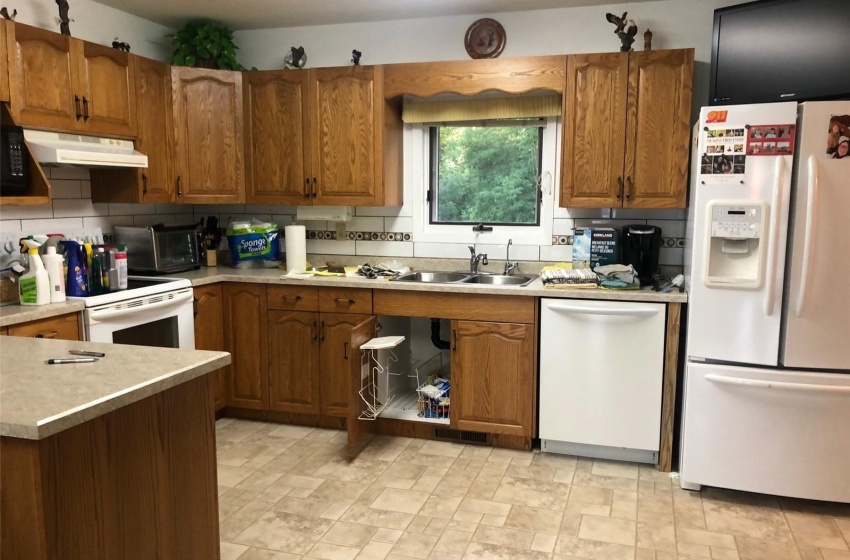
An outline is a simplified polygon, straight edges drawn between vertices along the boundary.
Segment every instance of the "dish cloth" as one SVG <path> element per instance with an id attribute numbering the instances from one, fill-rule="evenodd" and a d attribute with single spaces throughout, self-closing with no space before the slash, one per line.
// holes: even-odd
<path id="1" fill-rule="evenodd" d="M 613 289 L 632 289 L 640 287 L 640 283 L 633 265 L 612 264 L 610 265 L 597 266 L 594 271 L 599 277 L 601 287 Z"/>
<path id="2" fill-rule="evenodd" d="M 571 269 L 563 268 L 557 266 L 544 268 L 541 273 L 541 279 L 545 287 L 558 287 L 565 285 L 572 287 L 596 287 L 599 283 L 599 279 L 597 275 L 589 269 Z"/>

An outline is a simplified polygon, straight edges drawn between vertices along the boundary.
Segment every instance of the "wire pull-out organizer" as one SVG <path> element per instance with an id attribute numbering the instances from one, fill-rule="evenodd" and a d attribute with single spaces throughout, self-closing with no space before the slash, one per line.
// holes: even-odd
<path id="1" fill-rule="evenodd" d="M 398 376 L 402 374 L 391 372 L 391 365 L 398 363 L 398 356 L 392 351 L 405 340 L 404 336 L 375 337 L 361 346 L 363 357 L 362 363 L 364 371 L 361 372 L 361 387 L 359 393 L 366 405 L 359 418 L 363 420 L 374 420 L 382 413 L 394 398 L 389 389 L 389 375 Z M 380 358 L 384 359 L 383 364 Z"/>

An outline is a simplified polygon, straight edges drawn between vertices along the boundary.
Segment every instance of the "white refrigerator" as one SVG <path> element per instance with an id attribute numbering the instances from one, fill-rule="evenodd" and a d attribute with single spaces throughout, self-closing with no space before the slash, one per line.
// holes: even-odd
<path id="1" fill-rule="evenodd" d="M 850 227 L 850 101 L 704 107 L 695 130 L 685 261 L 689 297 L 680 471 L 682 488 L 697 489 L 704 485 L 794 497 L 850 503 Z"/>

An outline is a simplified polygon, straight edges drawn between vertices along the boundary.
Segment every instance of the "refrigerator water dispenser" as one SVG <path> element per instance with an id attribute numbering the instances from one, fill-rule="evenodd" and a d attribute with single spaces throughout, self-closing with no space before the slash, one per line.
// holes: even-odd
<path id="1" fill-rule="evenodd" d="M 708 249 L 705 253 L 707 259 L 704 282 L 707 286 L 723 288 L 742 288 L 757 289 L 761 287 L 765 261 L 763 253 L 767 243 L 762 243 L 767 205 L 758 201 L 718 201 L 708 205 L 710 234 L 707 238 Z"/>

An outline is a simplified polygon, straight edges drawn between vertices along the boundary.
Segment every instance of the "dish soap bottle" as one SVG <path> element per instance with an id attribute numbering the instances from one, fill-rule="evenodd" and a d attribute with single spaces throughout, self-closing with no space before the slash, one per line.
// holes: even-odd
<path id="1" fill-rule="evenodd" d="M 39 255 L 38 250 L 40 244 L 28 238 L 22 242 L 27 246 L 28 250 L 29 271 L 20 277 L 19 282 L 19 287 L 20 301 L 21 305 L 44 305 L 50 303 L 50 282 L 48 274 Z"/>

